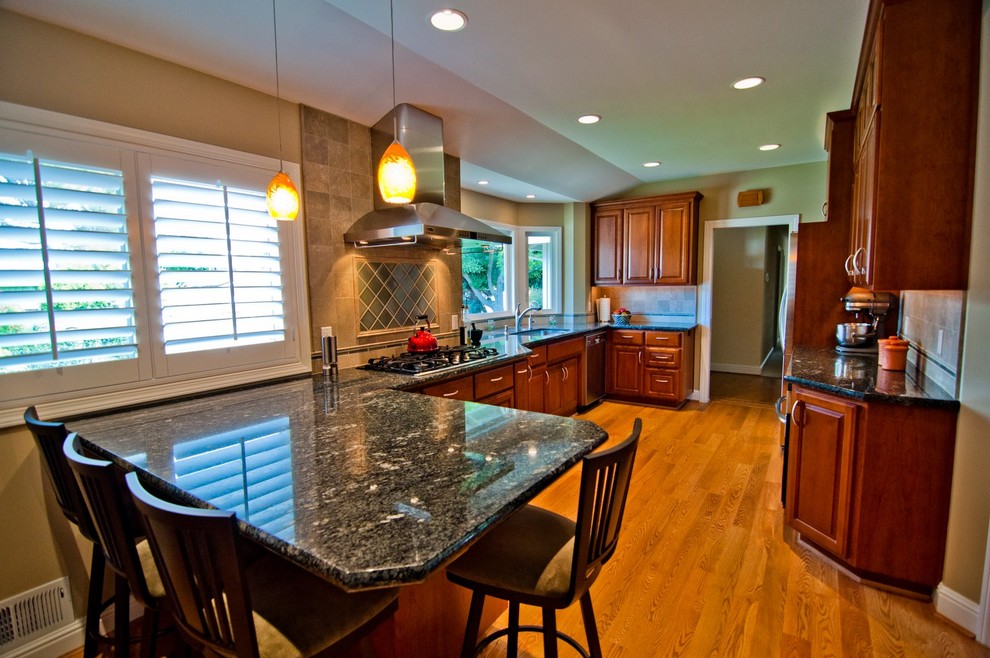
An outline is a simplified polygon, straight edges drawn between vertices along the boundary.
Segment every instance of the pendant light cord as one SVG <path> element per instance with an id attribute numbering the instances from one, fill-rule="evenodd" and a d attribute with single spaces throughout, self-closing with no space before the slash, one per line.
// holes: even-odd
<path id="1" fill-rule="evenodd" d="M 284 170 L 284 164 L 282 158 L 282 146 L 280 100 L 279 69 L 278 58 L 277 20 L 276 7 L 276 0 L 272 0 L 273 18 L 274 45 L 276 86 L 277 118 L 278 152 L 280 164 L 280 172 Z M 393 76 L 393 97 L 394 95 L 394 74 Z"/>
<path id="2" fill-rule="evenodd" d="M 395 58 L 394 20 L 394 15 L 393 0 L 389 0 L 390 10 L 390 34 L 391 52 L 392 86 L 393 108 L 396 106 L 396 91 Z"/>

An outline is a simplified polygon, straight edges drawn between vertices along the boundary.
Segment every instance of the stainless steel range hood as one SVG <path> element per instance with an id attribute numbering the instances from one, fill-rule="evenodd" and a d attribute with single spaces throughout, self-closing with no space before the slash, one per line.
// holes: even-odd
<path id="1" fill-rule="evenodd" d="M 480 221 L 447 206 L 445 190 L 445 175 L 441 119 L 409 104 L 399 104 L 372 128 L 372 165 L 376 168 L 381 156 L 392 140 L 394 130 L 398 130 L 399 140 L 412 157 L 417 173 L 417 192 L 412 204 L 397 206 L 385 203 L 374 185 L 375 209 L 358 219 L 344 235 L 344 241 L 360 248 L 381 246 L 418 245 L 436 249 L 460 248 L 463 240 L 476 240 L 501 244 L 510 244 L 512 239 Z"/>

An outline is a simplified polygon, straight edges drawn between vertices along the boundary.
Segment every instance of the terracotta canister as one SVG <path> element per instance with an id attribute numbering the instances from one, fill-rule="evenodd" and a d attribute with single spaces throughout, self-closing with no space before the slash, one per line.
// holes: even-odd
<path id="1" fill-rule="evenodd" d="M 898 343 L 887 342 L 889 343 L 882 347 L 881 368 L 886 370 L 899 371 L 904 371 L 906 367 L 908 347 L 906 340 Z"/>
<path id="2" fill-rule="evenodd" d="M 881 369 L 885 368 L 886 360 L 886 354 L 885 349 L 887 345 L 891 342 L 891 339 L 880 339 L 877 341 L 878 345 L 878 365 Z"/>

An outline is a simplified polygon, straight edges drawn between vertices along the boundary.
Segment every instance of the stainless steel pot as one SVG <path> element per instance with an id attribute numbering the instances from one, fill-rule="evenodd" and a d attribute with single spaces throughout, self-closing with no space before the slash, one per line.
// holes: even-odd
<path id="1" fill-rule="evenodd" d="M 861 346 L 869 344 L 876 336 L 872 323 L 841 323 L 837 325 L 836 334 L 837 341 L 840 346 L 847 347 Z"/>

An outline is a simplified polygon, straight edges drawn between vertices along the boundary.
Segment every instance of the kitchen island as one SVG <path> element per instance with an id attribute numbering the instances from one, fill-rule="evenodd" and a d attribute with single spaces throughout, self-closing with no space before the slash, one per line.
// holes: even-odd
<path id="1" fill-rule="evenodd" d="M 234 510 L 242 532 L 263 546 L 346 589 L 429 583 L 405 589 L 395 627 L 398 645 L 435 647 L 422 655 L 445 655 L 459 644 L 463 627 L 459 595 L 443 576 L 441 566 L 489 528 L 526 503 L 608 437 L 600 427 L 585 421 L 426 396 L 392 389 L 410 378 L 346 369 L 330 379 L 322 376 L 266 384 L 68 421 L 68 429 L 78 432 L 84 447 L 130 471 L 138 471 L 150 485 L 181 504 Z M 433 611 L 422 599 L 443 599 Z M 436 592 L 426 597 L 422 586 Z"/>

